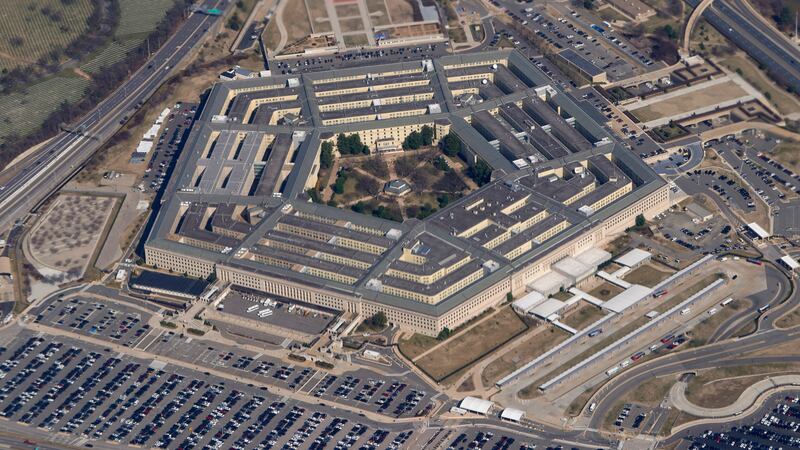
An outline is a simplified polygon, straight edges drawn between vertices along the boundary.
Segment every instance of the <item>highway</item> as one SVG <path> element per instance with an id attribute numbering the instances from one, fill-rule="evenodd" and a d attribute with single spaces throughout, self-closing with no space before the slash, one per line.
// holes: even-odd
<path id="1" fill-rule="evenodd" d="M 711 6 L 704 11 L 703 15 L 715 28 L 748 54 L 752 58 L 763 65 L 772 77 L 793 88 L 795 92 L 800 92 L 800 51 L 785 37 L 771 27 L 766 26 L 762 18 L 756 16 L 754 11 L 742 3 L 747 0 L 715 0 Z M 699 4 L 701 0 L 685 0 L 690 6 L 695 7 Z"/>
<path id="2" fill-rule="evenodd" d="M 130 78 L 79 121 L 71 125 L 71 129 L 83 131 L 81 133 L 63 132 L 52 138 L 50 142 L 30 156 L 17 167 L 12 168 L 14 174 L 0 189 L 0 231 L 5 230 L 16 221 L 25 217 L 29 211 L 44 199 L 80 168 L 82 164 L 110 138 L 135 111 L 137 104 L 145 101 L 167 80 L 170 73 L 192 50 L 202 39 L 204 35 L 220 17 L 192 13 L 159 50 L 137 71 Z M 227 0 L 203 0 L 203 8 L 227 7 Z"/>

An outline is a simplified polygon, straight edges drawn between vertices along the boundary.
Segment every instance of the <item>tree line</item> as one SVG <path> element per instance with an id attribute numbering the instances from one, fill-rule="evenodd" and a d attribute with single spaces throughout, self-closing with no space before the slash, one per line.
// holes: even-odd
<path id="1" fill-rule="evenodd" d="M 13 135 L 7 137 L 4 142 L 0 144 L 0 170 L 18 155 L 30 147 L 53 136 L 59 132 L 61 124 L 70 123 L 88 112 L 113 91 L 135 71 L 147 61 L 149 56 L 147 43 L 149 39 L 151 52 L 164 42 L 181 24 L 183 20 L 175 20 L 176 17 L 182 17 L 187 7 L 191 5 L 192 0 L 178 0 L 168 11 L 156 27 L 140 45 L 127 53 L 124 60 L 107 67 L 103 67 L 92 77 L 92 81 L 81 99 L 76 103 L 62 102 L 56 110 L 48 116 L 38 130 L 25 136 Z"/>

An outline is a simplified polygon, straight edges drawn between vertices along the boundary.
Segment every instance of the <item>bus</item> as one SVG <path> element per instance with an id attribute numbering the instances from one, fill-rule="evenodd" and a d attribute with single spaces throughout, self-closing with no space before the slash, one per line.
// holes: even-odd
<path id="1" fill-rule="evenodd" d="M 720 304 L 723 308 L 724 307 L 731 303 L 734 300 L 730 297 L 726 299 Z"/>
<path id="2" fill-rule="evenodd" d="M 770 304 L 766 304 L 758 309 L 758 312 L 761 313 L 762 313 L 769 309 L 771 306 Z"/>
<path id="3" fill-rule="evenodd" d="M 759 260 L 755 258 L 747 258 L 746 261 L 753 264 L 760 266 L 763 264 L 762 261 Z"/>

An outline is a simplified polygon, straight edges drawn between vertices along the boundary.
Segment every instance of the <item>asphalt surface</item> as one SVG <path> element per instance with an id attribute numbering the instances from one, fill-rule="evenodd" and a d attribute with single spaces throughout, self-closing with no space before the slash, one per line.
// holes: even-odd
<path id="1" fill-rule="evenodd" d="M 725 340 L 694 349 L 689 349 L 661 357 L 629 370 L 622 376 L 612 379 L 598 391 L 593 400 L 597 405 L 590 419 L 589 429 L 599 429 L 607 416 L 626 394 L 647 380 L 657 377 L 715 367 L 735 366 L 789 361 L 796 362 L 799 358 L 795 356 L 774 356 L 739 358 L 740 354 L 766 349 L 779 344 L 797 339 L 800 334 L 797 330 L 784 331 L 774 328 L 774 321 L 786 312 L 800 303 L 800 293 L 795 291 L 790 300 L 778 305 L 774 304 L 788 294 L 791 289 L 787 279 L 777 269 L 767 266 L 767 278 L 770 288 L 765 291 L 765 296 L 757 295 L 753 300 L 755 306 L 734 318 L 741 319 L 750 316 L 758 321 L 758 332 L 744 337 Z M 771 302 L 774 306 L 759 316 L 755 308 Z M 713 341 L 729 337 L 731 330 L 711 337 Z M 772 290 L 776 283 L 779 287 L 777 291 Z M 720 329 L 725 329 L 725 323 Z"/>
<path id="2" fill-rule="evenodd" d="M 25 161 L 21 169 L 13 168 L 17 173 L 0 189 L 0 231 L 10 226 L 17 220 L 25 217 L 30 210 L 47 196 L 73 173 L 118 130 L 134 112 L 137 104 L 144 101 L 167 80 L 171 70 L 188 55 L 219 17 L 192 13 L 162 47 L 152 56 L 150 60 L 115 91 L 105 99 L 91 112 L 79 121 L 71 125 L 72 130 L 82 130 L 82 133 L 63 132 L 54 137 L 50 142 Z M 205 0 L 202 5 L 209 8 L 228 6 L 227 0 Z"/>
<path id="3" fill-rule="evenodd" d="M 716 29 L 744 51 L 752 58 L 762 64 L 773 77 L 790 86 L 797 92 L 800 88 L 800 53 L 782 36 L 778 36 L 771 28 L 765 27 L 759 19 L 753 16 L 752 12 L 741 4 L 745 0 L 717 0 L 708 8 L 704 11 L 703 15 Z M 690 6 L 695 7 L 699 4 L 701 0 L 685 0 Z"/>

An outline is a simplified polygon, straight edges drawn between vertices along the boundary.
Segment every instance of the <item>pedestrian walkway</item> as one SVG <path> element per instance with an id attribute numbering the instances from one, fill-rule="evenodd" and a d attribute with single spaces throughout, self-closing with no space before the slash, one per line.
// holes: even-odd
<path id="1" fill-rule="evenodd" d="M 759 398 L 769 391 L 776 389 L 796 389 L 800 384 L 800 375 L 785 375 L 772 377 L 759 381 L 745 389 L 736 401 L 727 406 L 719 408 L 708 408 L 695 405 L 686 396 L 687 382 L 677 382 L 671 389 L 669 395 L 670 401 L 677 409 L 697 417 L 706 418 L 718 418 L 738 415 L 755 404 Z"/>

